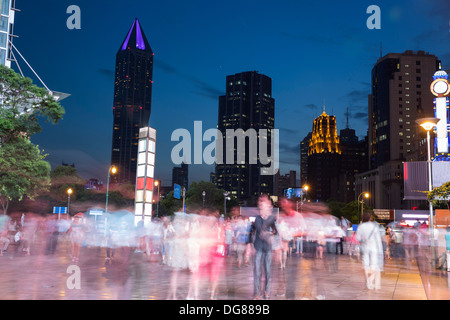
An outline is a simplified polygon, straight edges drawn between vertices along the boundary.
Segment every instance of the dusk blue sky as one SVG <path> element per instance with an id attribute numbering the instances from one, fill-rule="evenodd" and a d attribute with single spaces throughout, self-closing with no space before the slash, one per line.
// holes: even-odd
<path id="1" fill-rule="evenodd" d="M 163 180 L 163 185 L 170 185 L 173 164 L 170 157 L 171 150 L 177 143 L 170 140 L 172 132 L 179 127 L 193 131 L 194 121 L 203 121 L 203 130 L 217 127 L 218 96 L 225 92 L 226 75 L 255 70 L 272 78 L 272 93 L 275 100 L 275 127 L 280 129 L 280 148 L 281 174 L 295 169 L 299 176 L 299 143 L 311 129 L 313 119 L 321 113 L 324 100 L 327 113 L 337 115 L 338 131 L 346 126 L 346 107 L 350 109 L 349 124 L 361 139 L 367 134 L 367 96 L 370 92 L 370 72 L 380 55 L 380 41 L 383 53 L 423 50 L 436 55 L 442 60 L 444 68 L 450 69 L 450 0 L 331 1 L 285 0 L 276 1 L 258 0 L 220 1 L 212 0 L 172 1 L 61 0 L 43 1 L 17 0 L 16 5 L 21 11 L 16 13 L 14 43 L 50 89 L 70 93 L 70 97 L 62 102 L 66 112 L 63 120 L 57 125 L 44 124 L 42 132 L 31 139 L 49 154 L 47 159 L 54 168 L 63 162 L 74 163 L 81 177 L 106 179 L 110 158 L 113 119 L 112 115 L 115 56 L 135 18 L 138 18 L 155 55 L 154 63 L 151 126 L 157 129 L 156 177 Z M 67 9 L 71 4 L 81 7 L 81 30 L 70 30 L 66 27 Z M 371 4 L 381 7 L 381 30 L 370 30 L 366 27 L 367 9 Z M 189 181 L 208 180 L 214 166 L 190 165 Z M 20 61 L 21 69 L 37 83 L 30 70 Z"/>

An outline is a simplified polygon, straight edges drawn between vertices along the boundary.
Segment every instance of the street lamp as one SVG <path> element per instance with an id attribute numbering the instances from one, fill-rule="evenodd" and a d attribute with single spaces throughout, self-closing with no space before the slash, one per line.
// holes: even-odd
<path id="1" fill-rule="evenodd" d="M 224 197 L 224 218 L 226 215 L 226 201 L 231 199 L 228 197 L 229 193 L 229 191 L 228 193 L 227 191 L 223 193 Z"/>
<path id="2" fill-rule="evenodd" d="M 360 219 L 357 219 L 361 221 L 359 222 L 362 222 L 363 213 L 364 203 L 364 199 L 360 196 L 364 196 L 367 200 L 370 196 L 371 195 L 367 192 L 362 192 L 358 197 L 358 206 L 359 208 L 359 203 L 361 203 L 361 212 Z M 359 199 L 361 198 L 361 200 Z"/>
<path id="3" fill-rule="evenodd" d="M 117 168 L 114 166 L 110 166 L 109 171 L 108 169 L 107 184 L 106 198 L 105 211 L 106 215 L 108 212 L 108 206 L 109 190 L 110 173 L 115 174 L 117 172 Z"/>
<path id="4" fill-rule="evenodd" d="M 305 199 L 306 201 L 307 194 L 307 190 L 308 192 L 309 187 L 310 186 L 306 185 L 302 187 L 305 192 Z M 302 213 L 303 197 L 303 193 L 302 191 L 300 201 L 301 211 Z M 297 211 L 298 213 L 299 207 L 298 209 L 298 204 L 299 204 L 297 200 L 297 206 L 296 204 Z"/>
<path id="5" fill-rule="evenodd" d="M 204 191 L 202 192 L 203 202 L 203 210 L 205 207 L 205 200 L 206 192 Z"/>
<path id="6" fill-rule="evenodd" d="M 70 187 L 68 190 L 67 188 L 68 200 L 68 204 L 67 217 L 69 216 L 70 204 L 70 196 L 73 192 L 73 191 Z M 58 220 L 60 220 L 60 213 L 58 213 Z"/>
<path id="7" fill-rule="evenodd" d="M 157 211 L 156 215 L 158 218 L 159 214 L 159 209 L 160 193 L 160 182 L 157 180 L 155 180 L 154 185 L 157 186 L 158 191 L 157 194 Z"/>
<path id="8" fill-rule="evenodd" d="M 437 124 L 441 120 L 438 118 L 422 118 L 416 120 L 416 123 L 426 130 L 427 134 L 427 157 L 428 175 L 428 179 L 429 191 L 432 191 L 433 187 L 432 186 L 432 167 L 431 162 L 430 139 L 430 132 Z M 429 227 L 430 231 L 430 240 L 432 255 L 432 260 L 434 257 L 434 227 L 433 206 L 431 200 L 429 200 L 430 225 Z"/>

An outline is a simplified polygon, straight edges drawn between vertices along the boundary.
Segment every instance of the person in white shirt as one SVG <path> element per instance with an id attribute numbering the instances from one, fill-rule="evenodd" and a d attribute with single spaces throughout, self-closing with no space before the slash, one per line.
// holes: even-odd
<path id="1" fill-rule="evenodd" d="M 383 269 L 384 263 L 384 259 L 382 242 L 379 230 L 379 224 L 372 220 L 372 216 L 370 212 L 365 212 L 363 215 L 363 223 L 358 226 L 356 237 L 360 243 L 362 263 L 365 274 L 367 288 L 371 290 L 373 289 L 378 290 L 382 287 L 380 285 L 381 281 L 381 272 Z"/>

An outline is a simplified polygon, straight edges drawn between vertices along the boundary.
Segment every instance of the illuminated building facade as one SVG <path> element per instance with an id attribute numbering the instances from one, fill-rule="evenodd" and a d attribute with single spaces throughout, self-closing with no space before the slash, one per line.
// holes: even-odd
<path id="1" fill-rule="evenodd" d="M 382 209 L 408 209 L 419 204 L 404 200 L 403 163 L 413 161 L 427 161 L 426 132 L 415 123 L 418 118 L 434 117 L 433 95 L 430 91 L 430 80 L 439 68 L 440 64 L 438 57 L 423 51 L 414 52 L 409 50 L 402 53 L 390 53 L 378 59 L 371 72 L 372 91 L 368 100 L 368 136 L 369 170 L 356 176 L 356 193 L 368 192 L 372 195 L 366 200 L 371 208 Z"/>
<path id="2" fill-rule="evenodd" d="M 274 127 L 275 107 L 275 101 L 272 96 L 272 78 L 254 71 L 226 76 L 226 94 L 219 97 L 218 130 L 222 132 L 225 147 L 226 129 L 236 130 L 241 129 L 245 131 L 253 128 L 257 133 L 261 129 L 267 129 L 267 150 L 272 150 L 272 135 Z M 244 163 L 235 162 L 231 164 L 226 163 L 226 152 L 223 152 L 223 164 L 216 164 L 216 171 L 215 178 L 217 187 L 229 192 L 241 202 L 252 203 L 262 194 L 274 195 L 274 175 L 260 175 L 261 169 L 265 167 L 258 159 L 256 164 L 250 164 L 249 153 L 249 143 L 245 145 L 246 154 Z M 237 150 L 233 158 L 237 160 Z"/>
<path id="3" fill-rule="evenodd" d="M 137 18 L 136 19 L 119 49 L 116 56 L 115 81 L 113 111 L 113 127 L 112 142 L 111 165 L 118 167 L 118 173 L 112 177 L 112 182 L 129 183 L 136 183 L 137 158 L 138 150 L 139 130 L 143 127 L 148 127 L 151 110 L 151 105 L 153 66 L 153 53 Z"/>
<path id="4" fill-rule="evenodd" d="M 339 137 L 337 134 L 336 117 L 327 115 L 324 109 L 322 114 L 314 120 L 311 138 L 309 143 L 308 154 L 308 186 L 310 187 L 308 191 L 312 199 L 320 201 L 327 201 L 331 196 L 333 187 L 331 181 L 340 171 L 341 150 L 339 141 Z"/>
<path id="5" fill-rule="evenodd" d="M 317 118 L 313 121 L 313 127 L 311 139 L 309 145 L 308 155 L 324 153 L 326 152 L 331 153 L 335 153 L 340 154 L 339 136 L 337 134 L 336 117 L 327 115 L 324 109 L 322 114 Z"/>

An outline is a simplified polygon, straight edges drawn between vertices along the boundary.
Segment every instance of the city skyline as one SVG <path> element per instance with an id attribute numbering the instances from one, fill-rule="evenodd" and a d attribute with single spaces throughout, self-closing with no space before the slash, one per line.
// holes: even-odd
<path id="1" fill-rule="evenodd" d="M 346 109 L 350 110 L 350 125 L 361 139 L 367 134 L 367 100 L 370 93 L 371 70 L 380 56 L 392 52 L 402 53 L 407 50 L 423 50 L 439 57 L 445 70 L 450 68 L 450 51 L 448 47 L 449 28 L 448 19 L 444 13 L 449 11 L 450 5 L 442 0 L 431 3 L 417 1 L 379 1 L 382 20 L 380 30 L 369 30 L 366 26 L 368 2 L 342 6 L 330 1 L 324 3 L 284 1 L 273 7 L 267 0 L 257 4 L 231 2 L 225 7 L 204 1 L 172 4 L 149 4 L 144 1 L 137 1 L 124 7 L 118 2 L 99 1 L 94 4 L 79 4 L 81 11 L 81 30 L 68 30 L 66 24 L 68 2 L 48 1 L 51 7 L 44 9 L 42 5 L 17 1 L 16 5 L 21 11 L 16 14 L 14 43 L 49 87 L 53 90 L 70 93 L 71 97 L 62 103 L 66 110 L 65 118 L 56 126 L 44 125 L 42 133 L 32 138 L 49 156 L 52 167 L 63 162 L 73 163 L 82 177 L 105 179 L 110 159 L 115 52 L 124 35 L 135 18 L 139 19 L 155 54 L 151 125 L 158 131 L 158 145 L 156 153 L 156 177 L 169 186 L 174 165 L 170 160 L 170 151 L 177 142 L 170 141 L 171 132 L 178 128 L 193 129 L 194 121 L 203 121 L 203 128 L 216 128 L 219 95 L 223 95 L 226 75 L 255 70 L 273 79 L 273 96 L 277 99 L 275 128 L 280 129 L 280 156 L 281 175 L 295 169 L 299 175 L 299 143 L 311 131 L 313 119 L 321 113 L 324 100 L 328 113 L 336 116 L 338 130 L 346 128 Z M 214 166 L 190 165 L 190 181 L 208 180 Z M 43 34 L 56 41 L 42 41 Z M 46 13 L 50 18 L 45 20 L 38 18 Z M 31 72 L 25 74 L 33 78 Z"/>

